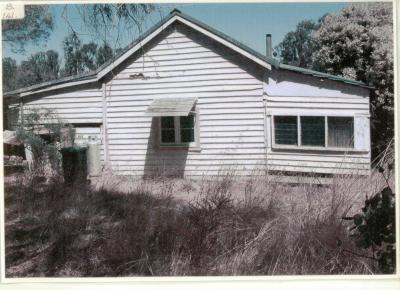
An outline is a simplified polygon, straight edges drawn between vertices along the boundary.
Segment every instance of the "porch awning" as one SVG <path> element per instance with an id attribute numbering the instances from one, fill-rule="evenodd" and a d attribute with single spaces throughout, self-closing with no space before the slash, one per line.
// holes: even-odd
<path id="1" fill-rule="evenodd" d="M 188 116 L 192 109 L 193 109 L 194 105 L 198 98 L 163 98 L 161 99 L 156 99 L 150 104 L 145 113 L 146 116 L 158 117 L 161 116 Z"/>

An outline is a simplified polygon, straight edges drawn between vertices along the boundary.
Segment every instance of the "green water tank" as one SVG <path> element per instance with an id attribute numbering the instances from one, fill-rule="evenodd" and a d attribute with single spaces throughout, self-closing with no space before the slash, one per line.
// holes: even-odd
<path id="1" fill-rule="evenodd" d="M 72 184 L 78 182 L 86 182 L 87 174 L 87 158 L 86 153 L 87 149 L 86 147 L 73 146 L 69 147 L 65 147 L 60 150 L 62 155 L 62 164 L 64 175 L 64 182 L 67 184 Z"/>

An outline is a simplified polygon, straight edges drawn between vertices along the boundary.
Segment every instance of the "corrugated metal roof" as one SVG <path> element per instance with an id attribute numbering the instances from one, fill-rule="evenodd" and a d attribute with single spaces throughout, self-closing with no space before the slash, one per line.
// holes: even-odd
<path id="1" fill-rule="evenodd" d="M 364 87 L 370 87 L 360 81 L 353 80 L 338 76 L 331 75 L 329 74 L 316 71 L 299 67 L 289 65 L 281 63 L 279 65 L 279 69 L 283 69 L 292 71 L 304 74 L 309 75 L 320 78 L 326 78 L 331 80 L 344 82 L 349 84 L 356 85 Z"/>
<path id="2" fill-rule="evenodd" d="M 173 9 L 168 16 L 160 21 L 121 51 L 121 52 L 95 70 L 78 76 L 72 76 L 27 87 L 5 93 L 4 95 L 9 96 L 16 95 L 20 93 L 44 88 L 72 81 L 77 81 L 91 79 L 96 79 L 96 75 L 128 51 L 133 47 L 171 19 L 172 17 L 177 16 L 181 17 L 220 37 L 229 42 L 239 47 L 245 51 L 268 63 L 277 69 L 282 69 L 313 76 L 321 78 L 326 78 L 334 81 L 338 81 L 367 88 L 373 88 L 362 82 L 353 80 L 316 71 L 280 63 L 276 58 L 268 57 L 254 50 L 240 42 L 202 22 L 183 13 L 177 9 Z"/>
<path id="3" fill-rule="evenodd" d="M 145 113 L 146 116 L 156 117 L 165 116 L 188 116 L 192 110 L 198 98 L 163 98 L 161 99 L 156 99 L 150 104 Z"/>

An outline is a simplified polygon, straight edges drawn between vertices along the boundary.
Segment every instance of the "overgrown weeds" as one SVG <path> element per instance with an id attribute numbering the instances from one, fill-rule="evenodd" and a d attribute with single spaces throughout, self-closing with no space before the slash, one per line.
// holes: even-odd
<path id="1" fill-rule="evenodd" d="M 319 186 L 312 183 L 292 186 L 272 182 L 267 178 L 258 175 L 242 181 L 233 173 L 194 182 L 186 180 L 183 186 L 176 187 L 170 179 L 159 179 L 156 184 L 152 180 L 132 182 L 125 192 L 118 191 L 115 179 L 112 186 L 93 187 L 87 184 L 78 184 L 68 187 L 57 178 L 43 183 L 33 178 L 25 178 L 22 183 L 6 183 L 6 264 L 8 277 L 44 276 L 128 276 L 195 275 L 278 275 L 307 274 L 367 274 L 375 272 L 374 261 L 363 257 L 363 251 L 357 248 L 349 235 L 348 225 L 342 218 L 359 210 L 364 196 L 371 193 L 359 189 L 358 183 L 366 183 L 368 179 L 349 176 L 334 180 L 332 186 Z M 196 197 L 188 202 L 176 199 L 181 191 L 196 191 Z M 383 187 L 376 184 L 363 187 L 368 190 Z M 385 180 L 370 178 L 368 182 L 386 182 Z"/>

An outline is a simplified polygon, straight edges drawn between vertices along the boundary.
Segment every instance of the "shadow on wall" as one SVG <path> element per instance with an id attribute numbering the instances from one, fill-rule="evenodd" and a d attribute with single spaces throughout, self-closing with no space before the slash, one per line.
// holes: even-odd
<path id="1" fill-rule="evenodd" d="M 144 168 L 144 178 L 150 178 L 166 176 L 171 177 L 179 177 L 183 178 L 185 173 L 186 164 L 188 152 L 188 148 L 160 148 L 159 143 L 159 137 L 158 118 L 153 117 L 151 123 L 150 136 L 148 140 L 147 144 Z"/>

